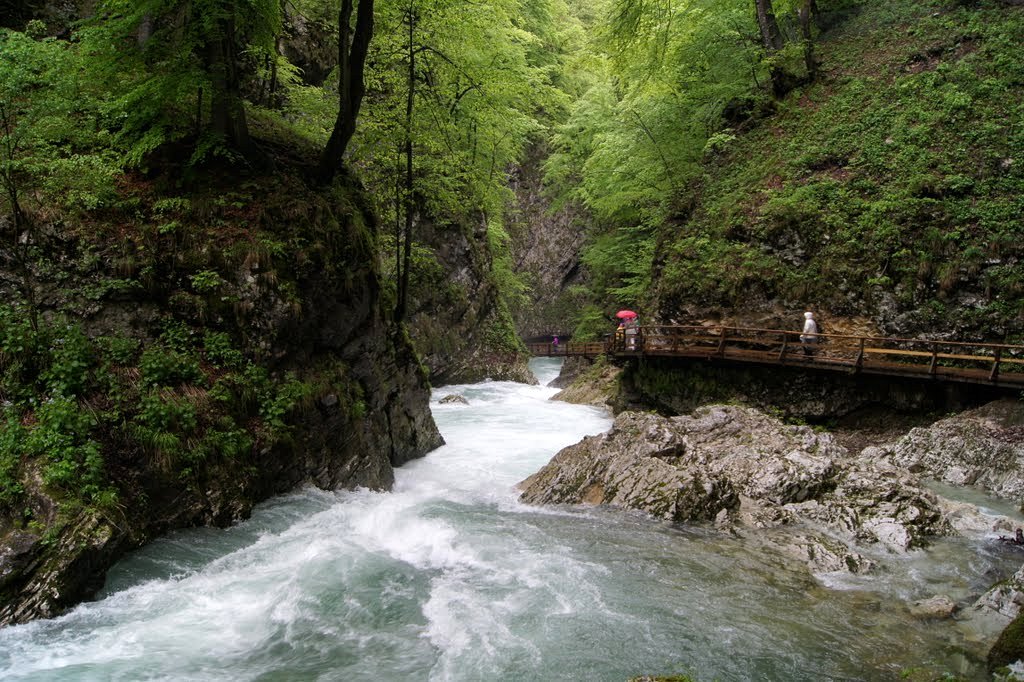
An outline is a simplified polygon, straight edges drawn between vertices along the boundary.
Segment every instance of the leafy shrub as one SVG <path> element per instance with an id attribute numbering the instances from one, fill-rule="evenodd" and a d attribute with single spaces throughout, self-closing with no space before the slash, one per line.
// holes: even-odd
<path id="1" fill-rule="evenodd" d="M 140 361 L 140 367 L 142 382 L 146 387 L 175 386 L 184 383 L 197 382 L 204 376 L 196 360 L 192 357 L 182 353 L 158 347 L 154 347 L 144 351 Z"/>
<path id="2" fill-rule="evenodd" d="M 18 477 L 18 469 L 23 450 L 25 431 L 20 422 L 18 414 L 9 409 L 0 420 L 0 509 L 13 507 L 20 499 L 24 491 Z"/>
<path id="3" fill-rule="evenodd" d="M 205 270 L 189 276 L 190 281 L 194 290 L 198 293 L 210 293 L 215 291 L 226 282 L 216 271 L 210 270 Z"/>
<path id="4" fill-rule="evenodd" d="M 103 491 L 105 482 L 104 465 L 99 444 L 89 436 L 96 422 L 89 413 L 81 409 L 76 401 L 61 397 L 44 402 L 36 411 L 37 423 L 29 429 L 25 441 L 26 452 L 33 457 L 45 457 L 48 462 L 43 471 L 43 479 L 46 484 L 56 486 L 85 500 L 90 500 Z"/>
<path id="5" fill-rule="evenodd" d="M 160 340 L 170 348 L 178 352 L 185 353 L 189 352 L 195 347 L 195 331 L 183 322 L 176 320 L 166 320 L 163 326 L 163 330 L 160 336 Z"/>
<path id="6" fill-rule="evenodd" d="M 133 364 L 140 345 L 139 340 L 129 337 L 114 337 L 107 336 L 96 339 L 98 344 L 104 357 L 119 365 L 128 365 Z"/>
<path id="7" fill-rule="evenodd" d="M 242 353 L 235 349 L 228 334 L 221 332 L 214 332 L 208 331 L 204 337 L 204 348 L 206 357 L 210 362 L 219 367 L 231 369 L 241 368 L 245 364 L 245 359 Z"/>
<path id="8" fill-rule="evenodd" d="M 143 397 L 140 410 L 137 419 L 140 423 L 151 429 L 167 432 L 177 432 L 188 434 L 194 431 L 198 425 L 197 415 L 194 405 L 185 400 L 177 398 L 170 394 L 157 391 L 152 391 Z"/>
<path id="9" fill-rule="evenodd" d="M 70 397 L 81 395 L 86 387 L 91 370 L 95 364 L 95 349 L 90 341 L 78 326 L 68 326 L 62 335 L 54 339 L 49 366 L 42 372 L 41 377 L 50 395 Z"/>

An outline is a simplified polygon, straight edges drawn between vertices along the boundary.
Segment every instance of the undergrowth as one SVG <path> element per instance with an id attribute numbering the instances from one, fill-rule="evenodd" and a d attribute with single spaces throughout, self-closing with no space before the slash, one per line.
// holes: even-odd
<path id="1" fill-rule="evenodd" d="M 28 472 L 39 468 L 47 491 L 64 501 L 105 509 L 118 504 L 122 488 L 114 473 L 124 461 L 142 455 L 143 464 L 186 485 L 200 481 L 206 465 L 249 457 L 257 443 L 264 448 L 289 435 L 288 414 L 309 395 L 311 388 L 291 375 L 274 376 L 247 358 L 225 332 L 195 330 L 178 321 L 168 321 L 158 339 L 143 350 L 138 339 L 118 337 L 88 338 L 77 324 L 60 321 L 40 324 L 36 330 L 20 309 L 5 304 L 0 307 L 0 400 L 5 405 L 0 432 L 0 510 L 17 511 L 26 493 Z"/>
<path id="2" fill-rule="evenodd" d="M 819 47 L 824 69 L 818 81 L 779 100 L 774 115 L 746 122 L 723 138 L 679 210 L 683 218 L 665 226 L 659 237 L 655 290 L 664 317 L 688 305 L 739 307 L 762 300 L 825 307 L 836 314 L 857 313 L 888 302 L 913 315 L 916 326 L 955 326 L 978 333 L 1019 334 L 1024 298 L 1020 221 L 1024 211 L 1024 130 L 1013 122 L 1024 120 L 1024 67 L 1014 47 L 1024 43 L 1024 13 L 997 3 L 895 2 L 865 2 L 860 11 L 824 37 Z"/>

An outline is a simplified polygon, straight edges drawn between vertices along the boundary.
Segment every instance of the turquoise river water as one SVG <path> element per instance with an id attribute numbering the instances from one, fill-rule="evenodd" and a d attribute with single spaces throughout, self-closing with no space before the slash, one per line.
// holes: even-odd
<path id="1" fill-rule="evenodd" d="M 608 429 L 612 418 L 603 410 L 548 401 L 556 391 L 543 385 L 558 374 L 558 360 L 533 360 L 541 386 L 494 382 L 437 389 L 431 408 L 448 445 L 400 469 L 392 493 L 299 491 L 262 504 L 250 519 L 227 530 L 200 529 L 178 532 L 129 556 L 111 571 L 103 593 L 60 618 L 0 629 L 0 680 L 464 681 L 525 680 L 622 681 L 639 674 L 687 674 L 700 681 L 892 680 L 911 668 L 928 668 L 983 679 L 954 623 L 917 621 L 907 614 L 906 603 L 941 593 L 967 603 L 993 582 L 1019 567 L 1021 559 L 983 540 L 951 540 L 901 559 L 881 557 L 882 569 L 875 576 L 818 581 L 785 559 L 708 529 L 672 527 L 632 513 L 596 508 L 534 508 L 518 504 L 515 484 L 544 465 L 558 449 Z M 466 396 L 470 405 L 438 403 L 449 392 Z"/>

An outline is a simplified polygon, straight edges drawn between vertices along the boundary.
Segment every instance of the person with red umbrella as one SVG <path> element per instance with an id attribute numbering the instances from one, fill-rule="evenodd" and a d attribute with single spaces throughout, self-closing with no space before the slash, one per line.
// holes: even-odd
<path id="1" fill-rule="evenodd" d="M 624 328 L 623 332 L 626 341 L 625 345 L 628 350 L 636 350 L 637 344 L 637 336 L 639 329 L 638 317 L 636 313 L 630 310 L 621 310 L 615 315 L 622 321 L 619 328 Z"/>

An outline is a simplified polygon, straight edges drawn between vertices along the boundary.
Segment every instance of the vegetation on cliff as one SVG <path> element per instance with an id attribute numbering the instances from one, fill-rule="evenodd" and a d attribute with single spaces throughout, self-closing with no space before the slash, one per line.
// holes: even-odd
<path id="1" fill-rule="evenodd" d="M 583 259 L 591 274 L 594 306 L 577 317 L 581 334 L 607 325 L 603 314 L 616 305 L 640 306 L 668 322 L 715 311 L 822 308 L 832 315 L 871 315 L 885 333 L 911 334 L 934 330 L 963 336 L 1020 339 L 1022 302 L 1019 230 L 1024 149 L 1019 127 L 1024 76 L 1014 47 L 1024 41 L 1024 17 L 1019 6 L 993 1 L 963 3 L 951 0 L 820 2 L 810 41 L 800 27 L 800 3 L 774 3 L 785 45 L 779 50 L 764 47 L 750 3 L 615 3 L 617 21 L 601 48 L 597 80 L 578 102 L 555 138 L 558 151 L 548 162 L 548 179 L 568 197 L 584 202 L 598 218 Z"/>

